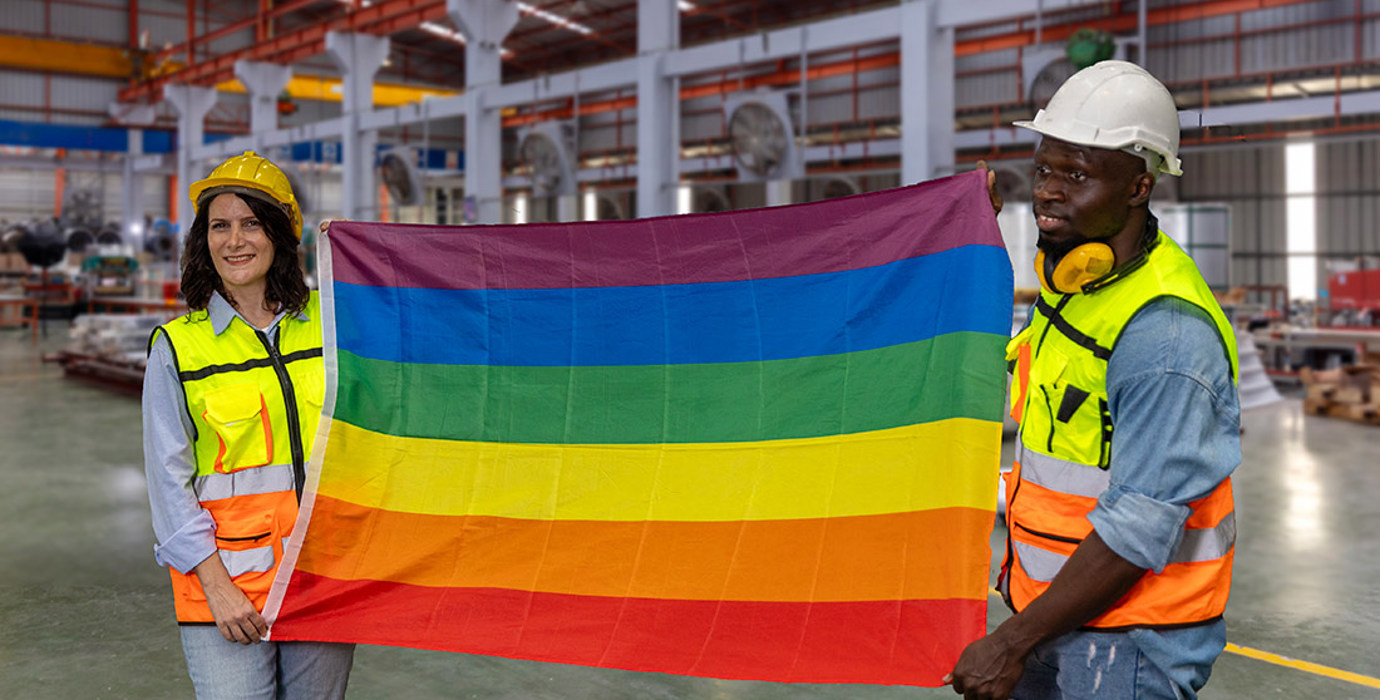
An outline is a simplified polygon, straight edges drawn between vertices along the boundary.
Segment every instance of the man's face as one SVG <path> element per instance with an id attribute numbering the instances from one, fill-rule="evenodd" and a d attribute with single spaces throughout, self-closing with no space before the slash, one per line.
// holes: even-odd
<path id="1" fill-rule="evenodd" d="M 1040 232 L 1038 246 L 1048 254 L 1062 253 L 1086 241 L 1111 238 L 1125 229 L 1137 195 L 1138 176 L 1145 172 L 1143 159 L 1124 152 L 1076 145 L 1045 136 L 1036 152 L 1032 199 L 1036 222 Z"/>

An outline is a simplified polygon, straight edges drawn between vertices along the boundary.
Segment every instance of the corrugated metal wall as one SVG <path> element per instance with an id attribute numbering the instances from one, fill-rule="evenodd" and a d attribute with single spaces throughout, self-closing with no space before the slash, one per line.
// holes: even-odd
<path id="1" fill-rule="evenodd" d="M 55 191 L 55 177 L 53 171 L 46 171 L 0 169 L 0 220 L 12 222 L 23 221 L 38 217 L 50 216 L 54 213 Z"/>
<path id="2" fill-rule="evenodd" d="M 33 35 L 43 35 L 46 29 L 45 10 L 44 3 L 38 2 L 6 2 L 4 12 L 0 13 L 0 30 Z"/>
<path id="3" fill-rule="evenodd" d="M 1318 200 L 1319 255 L 1328 258 L 1349 260 L 1359 256 L 1380 256 L 1380 140 L 1326 142 L 1319 144 L 1316 152 Z M 1320 271 L 1319 280 L 1325 280 L 1325 269 Z"/>
<path id="4" fill-rule="evenodd" d="M 1230 280 L 1233 285 L 1276 285 L 1286 283 L 1286 219 L 1284 149 L 1281 144 L 1254 147 L 1201 151 L 1185 154 L 1184 174 L 1178 183 L 1179 199 L 1186 202 L 1221 202 L 1231 207 L 1230 247 L 1232 254 Z"/>
<path id="5" fill-rule="evenodd" d="M 97 43 L 114 43 L 119 44 L 128 42 L 128 9 L 122 6 L 98 5 L 94 3 L 66 4 L 49 4 L 47 10 L 49 14 L 53 33 L 63 36 L 78 36 Z M 6 2 L 8 6 L 28 3 Z"/>
<path id="6" fill-rule="evenodd" d="M 1238 31 L 1237 15 L 1231 14 L 1147 28 L 1149 69 L 1168 84 L 1235 75 L 1238 71 L 1243 75 L 1349 62 L 1357 59 L 1357 32 L 1355 23 L 1324 23 L 1356 17 L 1356 0 L 1329 0 L 1239 13 L 1241 39 L 1239 51 L 1233 38 Z M 957 57 L 955 66 L 960 76 L 956 83 L 956 101 L 959 109 L 1016 102 L 1020 97 L 1020 52 L 1013 49 Z M 1380 53 L 1380 0 L 1362 0 L 1360 29 L 1360 60 L 1374 60 Z M 960 39 L 1016 30 L 1014 25 L 1000 25 L 979 30 L 960 31 Z M 1024 55 L 1033 55 L 1045 49 L 1063 50 L 1063 43 L 1049 43 L 1024 48 Z M 1096 16 L 1089 18 L 1089 26 L 1097 26 Z"/>
<path id="7" fill-rule="evenodd" d="M 1237 285 L 1282 285 L 1287 283 L 1287 205 L 1284 145 L 1275 145 L 1194 152 L 1185 156 L 1185 173 L 1179 184 L 1179 199 L 1190 202 L 1223 202 L 1231 207 L 1232 284 Z M 1319 284 L 1324 286 L 1332 261 L 1352 262 L 1359 256 L 1380 256 L 1380 139 L 1363 138 L 1318 143 L 1316 152 L 1317 254 Z"/>
<path id="8" fill-rule="evenodd" d="M 58 175 L 55 169 L 0 168 L 0 221 L 21 222 L 54 216 Z M 104 222 L 120 222 L 123 214 L 122 191 L 124 179 L 123 170 L 113 163 L 107 171 L 66 171 L 63 182 L 64 194 L 68 196 L 76 190 L 88 190 L 96 194 L 96 200 L 101 206 L 101 215 Z M 140 190 L 139 199 L 140 214 L 166 218 L 168 207 L 168 179 L 160 175 L 138 176 Z"/>

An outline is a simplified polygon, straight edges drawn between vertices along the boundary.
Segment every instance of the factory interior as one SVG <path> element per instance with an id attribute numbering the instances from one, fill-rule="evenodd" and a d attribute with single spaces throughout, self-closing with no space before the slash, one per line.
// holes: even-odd
<path id="1" fill-rule="evenodd" d="M 314 286 L 319 224 L 339 220 L 460 226 L 629 219 L 795 205 L 893 188 L 989 166 L 1005 204 L 997 218 L 1014 270 L 1013 330 L 1020 329 L 1039 290 L 1031 196 L 1037 134 L 1011 125 L 1032 117 L 1077 69 L 1107 58 L 1139 63 L 1168 87 L 1180 112 L 1182 177 L 1162 177 L 1149 204 L 1164 231 L 1193 259 L 1237 332 L 1243 461 L 1234 474 L 1237 532 L 1226 642 L 1201 698 L 1380 698 L 1380 503 L 1380 0 L 56 0 L 7 0 L 0 15 L 0 499 L 0 698 L 192 698 L 165 568 L 157 564 L 145 476 L 140 395 L 150 331 L 187 311 L 178 286 L 182 237 L 196 213 L 187 188 L 229 157 L 253 150 L 281 166 L 302 210 L 301 266 Z M 953 689 L 721 680 L 362 644 L 356 653 L 349 698 L 954 698 Z M 987 602 L 991 629 L 1011 614 L 994 591 Z M 1007 529 L 999 518 L 992 532 L 994 581 Z M 1010 470 L 1015 439 L 1009 420 L 1002 442 L 1002 469 Z"/>

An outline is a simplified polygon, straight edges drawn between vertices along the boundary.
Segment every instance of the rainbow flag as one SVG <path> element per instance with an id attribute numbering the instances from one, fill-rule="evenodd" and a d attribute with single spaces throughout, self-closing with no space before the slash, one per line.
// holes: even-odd
<path id="1" fill-rule="evenodd" d="M 910 187 L 798 206 L 629 221 L 470 227 L 334 222 L 323 241 L 320 255 L 328 389 L 299 519 L 266 612 L 276 640 L 355 641 L 676 674 L 781 681 L 937 685 L 967 643 L 984 633 L 1012 291 L 1011 270 L 979 172 Z"/>

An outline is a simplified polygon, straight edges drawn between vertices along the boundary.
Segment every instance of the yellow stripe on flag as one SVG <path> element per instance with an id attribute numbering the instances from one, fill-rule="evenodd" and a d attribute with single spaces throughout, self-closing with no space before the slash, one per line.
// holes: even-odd
<path id="1" fill-rule="evenodd" d="M 959 418 L 885 430 L 828 437 L 755 442 L 639 445 L 567 445 L 492 443 L 394 437 L 334 420 L 325 459 L 333 466 L 323 472 L 318 493 L 343 501 L 391 511 L 438 515 L 476 515 L 528 519 L 627 521 L 736 521 L 855 516 L 955 507 L 994 510 L 1001 426 L 996 422 Z M 989 478 L 958 478 L 954 473 L 973 470 Z"/>

